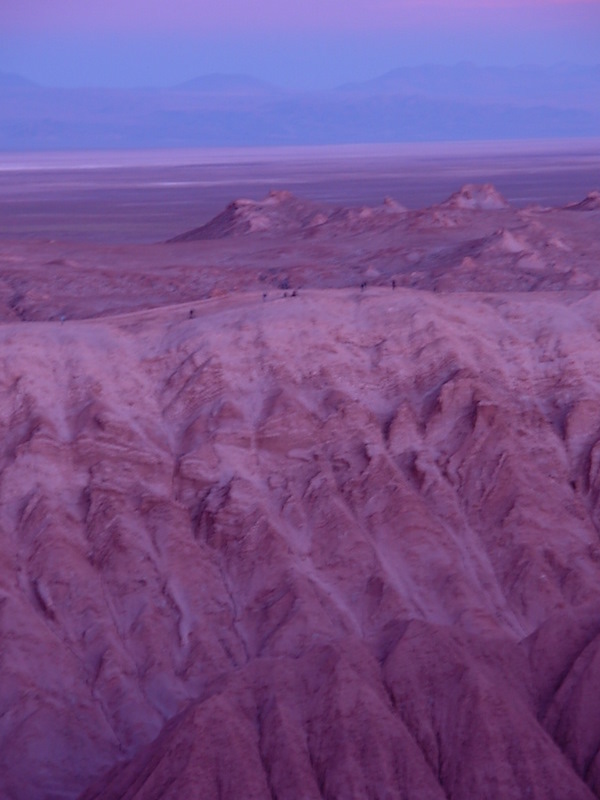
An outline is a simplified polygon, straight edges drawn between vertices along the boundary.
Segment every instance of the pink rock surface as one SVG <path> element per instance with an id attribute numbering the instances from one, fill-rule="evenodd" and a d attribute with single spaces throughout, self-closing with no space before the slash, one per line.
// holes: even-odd
<path id="1" fill-rule="evenodd" d="M 453 208 L 484 211 L 489 210 L 497 210 L 509 208 L 509 204 L 505 198 L 497 191 L 493 185 L 488 183 L 483 185 L 467 184 L 463 186 L 460 190 L 452 194 L 443 205 Z"/>
<path id="2" fill-rule="evenodd" d="M 22 271 L 30 321 L 5 321 L 0 328 L 2 366 L 0 480 L 0 796 L 12 798 L 321 798 L 552 798 L 600 797 L 599 716 L 600 550 L 599 544 L 600 294 L 573 290 L 568 276 L 595 253 L 586 214 L 458 208 L 375 216 L 368 264 L 383 277 L 362 290 L 332 231 L 307 238 L 302 230 L 289 245 L 305 287 L 292 293 L 251 287 L 247 262 L 229 261 L 230 290 L 192 302 L 150 304 L 151 280 L 128 313 L 114 313 L 130 292 L 118 259 L 103 266 L 109 316 L 94 293 L 94 249 L 72 250 L 73 264 L 56 265 L 55 278 L 83 271 L 81 253 L 88 255 L 88 291 L 71 298 L 74 319 L 41 321 L 63 299 L 51 292 L 35 304 L 36 264 L 32 256 Z M 537 274 L 541 289 L 562 281 L 554 292 L 459 291 L 466 240 L 470 247 L 472 290 L 491 273 L 515 280 L 523 253 L 545 253 Z M 422 279 L 438 292 L 391 286 L 386 236 L 404 234 L 401 259 L 420 246 Z M 165 245 L 155 264 L 179 257 L 178 274 L 195 278 L 191 254 L 234 259 L 235 245 Z M 473 226 L 496 226 L 473 247 Z M 324 264 L 301 262 L 322 245 Z M 245 250 L 258 261 L 267 251 L 248 243 Z M 455 227 L 440 224 L 437 214 L 455 214 Z M 15 245 L 3 257 L 39 252 Z"/>
<path id="3" fill-rule="evenodd" d="M 592 191 L 581 201 L 567 206 L 567 209 L 581 211 L 596 211 L 600 210 L 600 192 L 596 191 Z"/>

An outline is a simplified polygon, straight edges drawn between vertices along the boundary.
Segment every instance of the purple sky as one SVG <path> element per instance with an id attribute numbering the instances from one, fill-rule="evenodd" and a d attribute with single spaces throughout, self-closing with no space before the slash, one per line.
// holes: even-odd
<path id="1" fill-rule="evenodd" d="M 465 59 L 485 64 L 552 63 L 563 61 L 600 64 L 600 0 L 347 0 L 304 0 L 290 4 L 280 0 L 95 0 L 0 0 L 0 70 L 18 72 L 41 82 L 61 85 L 104 84 L 108 85 L 169 84 L 209 72 L 243 72 L 286 85 L 302 87 L 331 86 L 346 80 L 365 79 L 402 65 L 425 63 L 454 63 Z"/>

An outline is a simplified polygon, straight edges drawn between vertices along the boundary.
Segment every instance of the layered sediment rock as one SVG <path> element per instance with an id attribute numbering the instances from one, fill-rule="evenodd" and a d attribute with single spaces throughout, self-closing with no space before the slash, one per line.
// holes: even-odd
<path id="1" fill-rule="evenodd" d="M 403 260 L 420 236 L 419 270 L 430 292 L 391 285 L 390 252 L 382 247 L 368 265 L 383 285 L 350 286 L 354 267 L 338 257 L 338 273 L 324 280 L 320 261 L 303 271 L 305 286 L 297 291 L 230 291 L 208 299 L 77 321 L 6 321 L 0 328 L 0 539 L 0 795 L 21 800 L 152 798 L 447 798 L 591 798 L 600 796 L 598 691 L 600 626 L 600 366 L 598 292 L 573 291 L 571 271 L 581 268 L 589 215 L 496 209 L 496 228 L 464 243 L 469 218 L 483 226 L 482 210 L 453 206 L 413 215 L 393 206 L 370 215 L 336 212 L 312 239 L 297 233 L 308 248 L 321 247 L 329 230 L 373 225 L 374 236 L 404 225 Z M 502 292 L 501 280 L 534 273 L 536 256 L 538 287 L 557 291 Z M 41 320 L 48 307 L 29 293 L 30 317 Z M 455 291 L 477 285 L 487 279 L 489 291 Z M 567 214 L 574 229 L 552 227 Z M 81 295 L 80 316 L 93 299 Z"/>
<path id="2" fill-rule="evenodd" d="M 301 787 L 305 797 L 592 797 L 596 784 L 595 658 L 600 602 L 597 451 L 600 365 L 596 328 L 598 298 L 455 297 L 385 290 L 310 292 L 266 302 L 257 296 L 209 301 L 192 320 L 184 306 L 107 321 L 3 327 L 2 580 L 2 792 L 22 798 L 65 796 L 103 797 L 240 797 L 297 797 Z"/>

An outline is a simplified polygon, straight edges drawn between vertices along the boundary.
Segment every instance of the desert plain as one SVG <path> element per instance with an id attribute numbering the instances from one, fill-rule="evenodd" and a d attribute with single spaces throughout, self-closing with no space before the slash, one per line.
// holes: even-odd
<path id="1" fill-rule="evenodd" d="M 589 800 L 600 795 L 600 159 L 598 142 L 386 147 L 84 155 L 14 154 L 0 156 L 0 797 L 12 800 L 239 800 Z"/>

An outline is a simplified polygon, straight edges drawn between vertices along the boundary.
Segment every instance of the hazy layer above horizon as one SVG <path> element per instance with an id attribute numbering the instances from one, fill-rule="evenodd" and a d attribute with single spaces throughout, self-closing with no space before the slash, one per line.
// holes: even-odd
<path id="1" fill-rule="evenodd" d="M 591 137 L 600 133 L 600 4 L 594 0 L 398 0 L 310 0 L 290 6 L 270 0 L 229 0 L 221 5 L 201 0 L 127 0 L 89 0 L 85 4 L 66 0 L 22 0 L 0 11 L 0 150 L 30 150 L 161 147 L 250 146 L 384 142 Z"/>
<path id="2" fill-rule="evenodd" d="M 91 149 L 273 146 L 411 142 L 595 137 L 600 133 L 600 66 L 558 65 L 551 67 L 481 67 L 468 61 L 451 66 L 430 65 L 397 68 L 367 81 L 346 83 L 328 91 L 291 91 L 249 75 L 232 73 L 201 75 L 168 88 L 123 89 L 105 88 L 56 88 L 39 86 L 16 74 L 0 72 L 0 150 L 87 150 Z"/>

